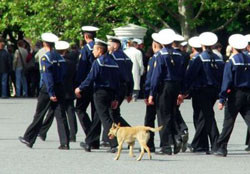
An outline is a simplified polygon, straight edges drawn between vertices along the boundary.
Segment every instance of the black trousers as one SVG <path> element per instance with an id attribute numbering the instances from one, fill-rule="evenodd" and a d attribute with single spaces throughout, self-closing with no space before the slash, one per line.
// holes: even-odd
<path id="1" fill-rule="evenodd" d="M 82 91 L 82 97 L 76 101 L 76 110 L 78 117 L 79 120 L 82 128 L 85 133 L 86 137 L 89 132 L 90 131 L 93 120 L 97 119 L 96 118 L 94 101 L 93 100 L 93 92 L 91 89 L 87 89 L 87 90 Z M 89 104 L 91 104 L 91 120 L 87 112 L 87 107 L 88 109 Z M 96 130 L 97 128 L 96 132 L 101 132 L 101 124 L 97 124 L 95 127 Z M 99 143 L 100 135 L 97 135 L 95 145 L 98 146 L 99 146 Z"/>
<path id="2" fill-rule="evenodd" d="M 65 102 L 65 110 L 67 115 L 68 125 L 69 123 L 70 138 L 75 137 L 77 132 L 77 124 L 74 105 L 74 100 L 72 99 L 66 99 Z M 39 135 L 42 137 L 46 138 L 47 133 L 53 122 L 54 118 L 54 109 L 53 111 L 50 107 L 49 110 L 46 116 L 46 118 L 43 122 L 43 124 L 41 130 L 39 131 Z"/>
<path id="3" fill-rule="evenodd" d="M 92 124 L 88 133 L 86 137 L 85 142 L 90 145 L 93 145 L 98 139 L 99 141 L 100 133 L 100 129 L 97 129 L 97 127 L 101 126 L 101 122 L 102 123 L 104 130 L 104 134 L 107 135 L 112 125 L 113 121 L 111 117 L 110 112 L 111 103 L 113 99 L 113 91 L 106 89 L 98 89 L 94 94 L 94 101 L 96 110 L 94 120 L 93 118 Z M 108 139 L 109 142 L 111 147 L 116 147 L 117 145 L 117 141 L 116 139 L 110 140 Z"/>
<path id="4" fill-rule="evenodd" d="M 199 107 L 201 110 L 198 117 L 196 127 L 196 131 L 191 145 L 192 145 L 193 148 L 198 150 L 198 148 L 202 145 L 203 148 L 207 148 L 203 150 L 209 150 L 209 145 L 205 144 L 208 137 L 209 137 L 212 148 L 213 148 L 216 142 L 219 135 L 219 133 L 216 122 L 213 107 L 217 99 L 218 94 L 218 90 L 217 88 L 209 87 L 205 87 L 196 91 L 197 96 L 197 106 L 199 103 Z"/>
<path id="5" fill-rule="evenodd" d="M 54 89 L 55 91 L 55 95 L 57 96 L 58 102 L 54 102 L 50 101 L 50 98 L 47 92 L 45 85 L 43 85 L 41 89 L 38 97 L 38 101 L 35 114 L 32 122 L 27 129 L 24 135 L 24 139 L 30 143 L 30 144 L 34 144 L 38 134 L 42 126 L 43 120 L 46 113 L 50 107 L 53 111 L 56 118 L 58 132 L 61 146 L 62 145 L 69 145 L 69 130 L 65 114 L 64 95 L 63 97 L 64 91 L 61 84 L 57 84 L 59 85 L 55 85 Z"/>
<path id="6" fill-rule="evenodd" d="M 153 127 L 155 127 L 156 111 L 156 106 L 154 105 L 150 105 L 146 106 L 146 113 L 144 121 L 144 125 L 147 126 L 155 128 Z M 155 134 L 154 133 L 150 131 L 150 137 L 147 144 L 149 148 L 154 148 L 155 146 L 154 142 L 154 138 Z"/>
<path id="7" fill-rule="evenodd" d="M 182 116 L 179 107 L 180 109 L 180 105 L 178 105 L 176 109 L 176 113 L 175 118 L 176 116 L 176 123 L 178 128 L 179 134 L 180 135 L 184 134 L 185 131 L 188 131 L 188 128 Z"/>
<path id="8" fill-rule="evenodd" d="M 218 139 L 217 144 L 218 147 L 226 147 L 228 142 L 234 126 L 235 120 L 239 112 L 241 114 L 248 127 L 249 130 L 250 128 L 250 89 L 234 89 L 236 90 L 232 90 L 228 97 L 228 100 L 225 105 L 224 118 L 223 128 L 221 133 Z"/>
<path id="9" fill-rule="evenodd" d="M 176 141 L 175 137 L 178 133 L 178 129 L 176 126 L 176 122 L 175 118 L 177 105 L 177 97 L 179 93 L 180 89 L 180 84 L 177 82 L 165 82 L 164 84 L 160 86 L 157 97 L 156 98 L 156 108 L 158 121 L 159 125 L 163 125 L 163 129 L 160 132 L 160 137 L 161 145 L 159 146 L 163 147 L 161 148 L 168 147 L 172 144 L 176 145 Z"/>
<path id="10" fill-rule="evenodd" d="M 192 98 L 193 116 L 193 121 L 195 129 L 196 131 L 198 126 L 199 120 L 199 116 L 201 113 L 201 108 L 200 97 L 200 91 L 197 89 L 193 90 L 191 96 L 192 94 Z M 201 135 L 198 141 L 197 140 L 194 144 L 196 150 L 208 150 L 209 148 L 208 135 L 207 137 L 206 130 L 204 129 L 202 130 L 201 131 Z M 204 121 L 201 116 L 200 120 L 201 118 L 200 122 L 203 122 L 205 122 Z M 199 128 L 198 131 L 200 131 Z M 205 123 L 201 123 L 203 124 Z"/>
<path id="11" fill-rule="evenodd" d="M 113 121 L 113 122 L 117 124 L 120 123 L 121 126 L 130 126 L 129 124 L 121 115 L 120 107 L 124 100 L 126 96 L 128 89 L 126 84 L 121 84 L 120 87 L 119 93 L 120 91 L 120 93 L 118 97 L 118 107 L 115 109 L 111 109 L 110 107 L 110 114 Z M 104 142 L 108 142 L 108 138 L 107 136 L 104 132 L 103 130 L 102 139 Z"/>

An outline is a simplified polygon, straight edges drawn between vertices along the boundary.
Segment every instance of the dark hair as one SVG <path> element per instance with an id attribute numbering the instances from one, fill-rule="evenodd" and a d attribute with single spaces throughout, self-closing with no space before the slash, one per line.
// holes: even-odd
<path id="1" fill-rule="evenodd" d="M 20 47 L 24 47 L 25 46 L 25 42 L 22 40 L 18 40 L 17 45 Z"/>
<path id="2" fill-rule="evenodd" d="M 90 39 L 94 39 L 96 35 L 96 33 L 94 32 L 84 32 L 84 36 L 85 35 Z"/>
<path id="3" fill-rule="evenodd" d="M 0 37 L 0 42 L 1 42 L 5 43 L 5 39 L 2 37 Z"/>
<path id="4" fill-rule="evenodd" d="M 222 48 L 222 46 L 219 42 L 217 43 L 213 46 L 212 45 L 212 49 L 215 49 Z"/>

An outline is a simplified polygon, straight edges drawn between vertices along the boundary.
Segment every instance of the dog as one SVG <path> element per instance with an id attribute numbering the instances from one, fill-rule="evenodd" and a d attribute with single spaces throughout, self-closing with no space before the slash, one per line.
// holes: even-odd
<path id="1" fill-rule="evenodd" d="M 137 139 L 141 147 L 141 151 L 139 156 L 136 161 L 140 161 L 142 158 L 144 154 L 144 149 L 147 151 L 149 159 L 153 159 L 152 158 L 149 147 L 148 148 L 147 143 L 150 137 L 150 135 L 149 131 L 153 132 L 157 132 L 161 130 L 163 126 L 161 126 L 157 128 L 153 128 L 144 126 L 126 127 L 120 127 L 120 124 L 116 125 L 118 124 L 113 123 L 112 126 L 109 131 L 108 135 L 109 139 L 114 139 L 112 138 L 117 137 L 118 145 L 118 150 L 117 155 L 114 159 L 114 160 L 118 160 L 119 159 L 122 148 L 122 146 L 124 142 L 128 143 L 129 147 L 129 155 L 134 158 L 133 149 L 135 143 L 135 139 Z"/>

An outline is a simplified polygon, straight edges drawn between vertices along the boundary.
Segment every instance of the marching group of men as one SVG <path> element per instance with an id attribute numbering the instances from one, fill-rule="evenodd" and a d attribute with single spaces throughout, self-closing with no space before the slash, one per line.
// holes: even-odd
<path id="1" fill-rule="evenodd" d="M 205 32 L 188 40 L 188 44 L 192 49 L 191 57 L 180 50 L 180 43 L 184 38 L 176 33 L 171 29 L 164 29 L 157 33 L 152 34 L 152 47 L 154 54 L 148 63 L 147 74 L 145 86 L 145 100 L 146 106 L 145 126 L 153 126 L 157 115 L 158 124 L 164 126 L 160 133 L 160 150 L 157 154 L 165 155 L 178 154 L 181 150 L 185 152 L 188 146 L 192 152 L 200 152 L 213 153 L 220 156 L 227 156 L 227 146 L 238 112 L 242 115 L 249 129 L 250 123 L 250 58 L 249 54 L 250 46 L 249 35 L 233 34 L 229 39 L 229 44 L 232 48 L 232 55 L 226 63 L 218 56 L 212 52 L 212 46 L 216 44 L 218 40 L 217 36 L 211 32 Z M 69 75 L 74 71 L 64 58 L 69 45 L 66 41 L 58 41 L 58 37 L 51 33 L 42 33 L 43 46 L 45 53 L 41 58 L 42 86 L 38 98 L 37 108 L 32 122 L 26 131 L 23 137 L 19 137 L 20 141 L 31 148 L 39 135 L 45 141 L 47 132 L 55 116 L 56 119 L 60 142 L 59 149 L 69 149 L 69 141 L 75 141 L 76 127 L 76 120 L 74 114 L 74 97 L 67 98 L 65 91 L 74 92 L 77 99 L 75 109 L 86 137 L 85 142 L 79 143 L 87 152 L 100 147 L 101 126 L 103 126 L 103 134 L 102 141 L 107 142 L 110 148 L 109 152 L 116 152 L 117 143 L 116 139 L 109 139 L 107 135 L 113 123 L 119 123 L 123 126 L 130 126 L 121 115 L 120 106 L 125 98 L 129 103 L 132 99 L 134 83 L 132 73 L 133 62 L 122 50 L 120 38 L 113 36 L 108 36 L 108 43 L 95 38 L 98 28 L 91 26 L 83 26 L 85 46 L 81 48 L 75 83 L 73 83 L 73 76 Z M 195 129 L 196 131 L 192 143 L 187 146 L 188 136 L 188 129 L 181 115 L 179 108 L 184 98 L 192 96 L 193 116 Z M 222 110 L 225 104 L 225 117 L 222 131 L 220 135 L 215 118 L 213 107 L 219 96 L 218 108 Z M 152 132 L 148 144 L 151 151 L 155 152 L 154 135 Z M 87 112 L 87 108 L 91 104 L 91 119 Z M 65 87 L 65 80 L 72 82 Z M 49 111 L 45 120 L 44 118 L 48 110 Z M 250 145 L 249 138 L 246 142 Z"/>

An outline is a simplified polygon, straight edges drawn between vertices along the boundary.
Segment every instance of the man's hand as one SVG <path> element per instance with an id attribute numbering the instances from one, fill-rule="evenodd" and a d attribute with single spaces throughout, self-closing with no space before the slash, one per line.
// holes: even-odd
<path id="1" fill-rule="evenodd" d="M 218 103 L 218 109 L 221 110 L 224 108 L 224 104 L 220 103 Z"/>
<path id="2" fill-rule="evenodd" d="M 51 96 L 50 99 L 52 102 L 57 102 L 58 101 L 56 97 L 57 96 Z"/>
<path id="3" fill-rule="evenodd" d="M 153 96 L 149 96 L 148 101 L 149 106 L 150 105 L 154 105 Z"/>
<path id="4" fill-rule="evenodd" d="M 80 88 L 76 88 L 75 90 L 75 94 L 77 98 L 81 98 L 81 92 Z"/>
<path id="5" fill-rule="evenodd" d="M 111 102 L 111 108 L 113 109 L 117 109 L 118 105 L 118 101 L 116 100 L 115 100 Z"/>
<path id="6" fill-rule="evenodd" d="M 182 105 L 180 104 L 184 102 L 184 95 L 179 94 L 177 100 L 177 105 Z"/>
<path id="7" fill-rule="evenodd" d="M 132 96 L 127 96 L 126 99 L 129 104 L 132 100 Z"/>
<path id="8" fill-rule="evenodd" d="M 149 105 L 148 100 L 149 99 L 144 99 L 145 104 L 148 106 Z"/>

